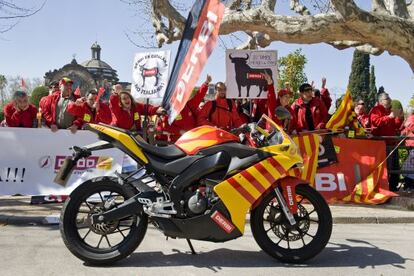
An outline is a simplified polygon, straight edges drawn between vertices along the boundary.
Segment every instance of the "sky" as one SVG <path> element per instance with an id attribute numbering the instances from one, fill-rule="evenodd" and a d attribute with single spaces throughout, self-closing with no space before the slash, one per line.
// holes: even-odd
<path id="1" fill-rule="evenodd" d="M 0 74 L 11 76 L 19 75 L 25 78 L 42 78 L 47 71 L 60 68 L 71 61 L 74 54 L 79 64 L 91 58 L 91 46 L 96 40 L 102 48 L 101 59 L 117 70 L 120 81 L 131 81 L 132 75 L 132 64 L 135 53 L 155 50 L 159 48 L 149 49 L 138 48 L 129 41 L 125 33 L 135 29 L 140 29 L 143 24 L 148 24 L 143 17 L 120 0 L 48 0 L 42 10 L 33 16 L 22 20 L 10 31 L 0 35 Z M 285 56 L 300 47 L 308 60 L 305 69 L 309 82 L 314 80 L 316 87 L 320 87 L 322 77 L 327 77 L 327 86 L 330 90 L 334 99 L 344 93 L 348 81 L 352 61 L 353 49 L 349 49 L 340 51 L 326 44 L 304 45 L 290 44 L 275 42 L 265 49 L 278 50 L 278 56 Z M 405 107 L 414 92 L 414 82 L 413 73 L 408 64 L 402 58 L 385 53 L 380 56 L 371 56 L 371 64 L 375 66 L 377 88 L 382 85 L 391 97 L 400 100 Z M 199 78 L 198 84 L 203 82 L 207 73 L 211 74 L 214 81 L 225 81 L 225 47 L 233 47 L 232 43 L 227 40 L 226 46 L 219 42 Z M 171 50 L 171 59 L 175 58 L 178 42 L 161 48 Z M 32 0 L 29 5 L 40 5 L 42 0 Z M 288 1 L 278 1 L 278 5 L 288 6 Z M 26 5 L 28 1 L 20 0 L 14 2 Z"/>

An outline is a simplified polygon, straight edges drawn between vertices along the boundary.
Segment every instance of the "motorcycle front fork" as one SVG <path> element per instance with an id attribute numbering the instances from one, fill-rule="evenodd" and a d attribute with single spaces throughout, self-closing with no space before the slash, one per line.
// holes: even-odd
<path id="1" fill-rule="evenodd" d="M 276 195 L 276 197 L 280 206 L 281 206 L 282 210 L 289 222 L 292 226 L 296 224 L 296 221 L 292 213 L 289 208 L 283 195 L 278 186 L 274 188 Z"/>

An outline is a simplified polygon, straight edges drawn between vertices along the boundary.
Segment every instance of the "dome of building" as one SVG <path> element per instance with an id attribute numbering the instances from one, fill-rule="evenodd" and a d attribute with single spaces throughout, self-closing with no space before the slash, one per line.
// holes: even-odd
<path id="1" fill-rule="evenodd" d="M 105 80 L 115 83 L 119 80 L 117 75 L 117 71 L 113 69 L 110 65 L 105 62 L 101 60 L 101 47 L 96 41 L 91 47 L 92 55 L 91 59 L 80 64 L 83 66 L 92 74 L 94 79 L 99 83 Z"/>

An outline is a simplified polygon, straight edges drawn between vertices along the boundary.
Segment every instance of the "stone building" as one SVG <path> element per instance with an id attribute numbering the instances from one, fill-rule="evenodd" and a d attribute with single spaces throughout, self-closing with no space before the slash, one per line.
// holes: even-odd
<path id="1" fill-rule="evenodd" d="M 70 63 L 63 66 L 62 68 L 47 72 L 44 77 L 46 86 L 48 86 L 51 81 L 58 81 L 65 76 L 70 78 L 74 81 L 73 90 L 80 86 L 81 95 L 85 95 L 89 90 L 98 89 L 103 86 L 107 88 L 108 94 L 110 86 L 115 83 L 119 83 L 119 81 L 116 70 L 114 69 L 107 63 L 101 59 L 101 47 L 96 41 L 91 47 L 91 59 L 79 64 L 74 57 Z M 130 84 L 126 82 L 120 83 L 125 87 Z"/>

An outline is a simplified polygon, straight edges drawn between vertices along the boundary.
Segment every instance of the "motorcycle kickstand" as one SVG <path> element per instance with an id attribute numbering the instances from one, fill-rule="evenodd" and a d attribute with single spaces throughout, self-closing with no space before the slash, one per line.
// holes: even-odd
<path id="1" fill-rule="evenodd" d="M 196 253 L 192 244 L 190 240 L 191 239 L 186 239 L 189 246 L 191 250 L 192 254 L 192 255 L 196 255 L 198 253 Z"/>

